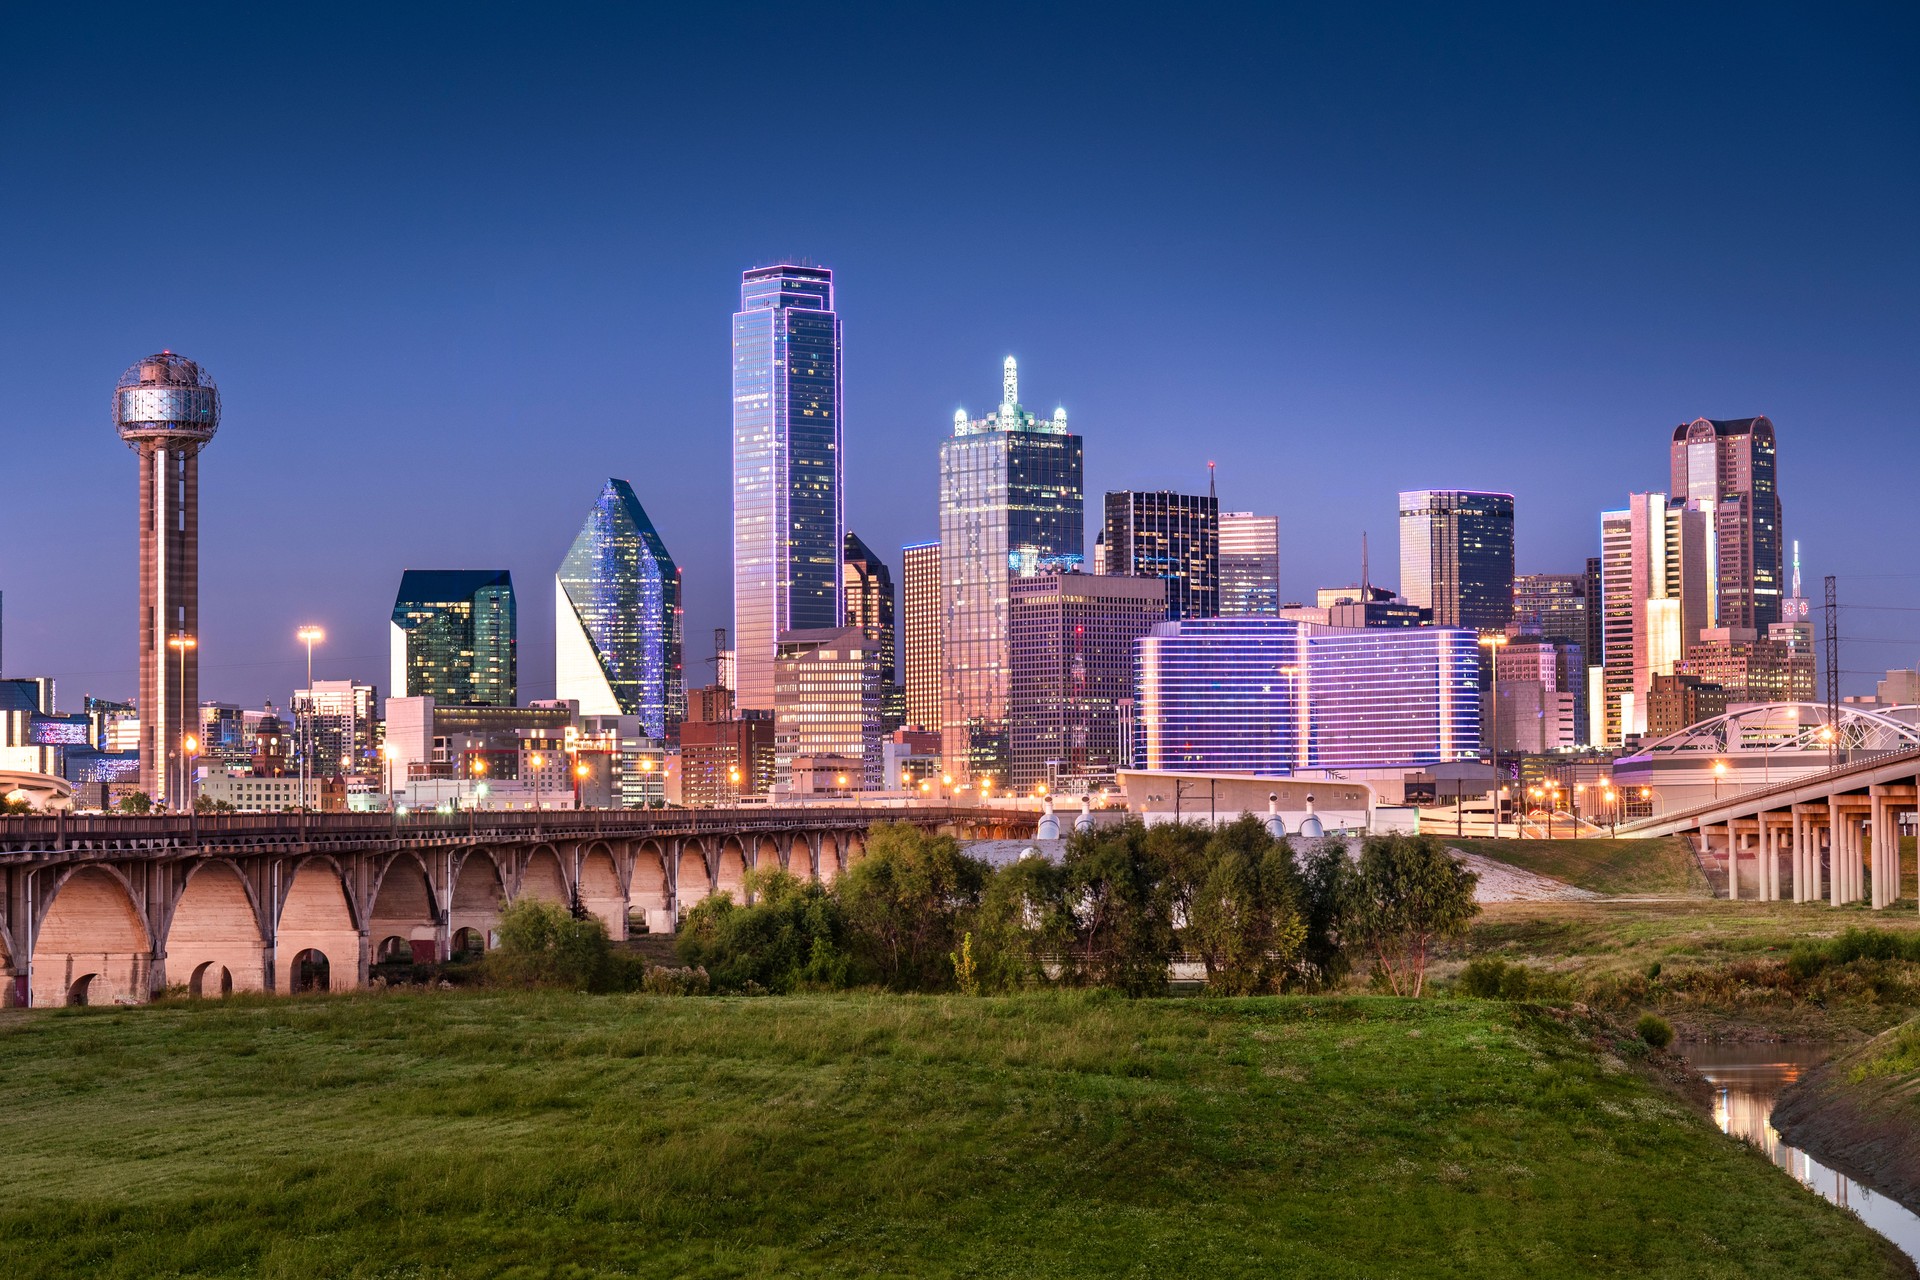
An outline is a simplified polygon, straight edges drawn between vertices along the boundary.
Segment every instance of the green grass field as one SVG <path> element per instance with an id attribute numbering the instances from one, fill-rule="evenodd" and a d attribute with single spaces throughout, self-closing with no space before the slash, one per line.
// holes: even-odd
<path id="1" fill-rule="evenodd" d="M 45 1012 L 0 1021 L 0 1141 L 10 1178 L 0 1217 L 0 1273 L 10 1277 L 443 1277 L 864 1275 L 963 1276 L 1888 1276 L 1910 1274 L 1890 1246 L 1789 1180 L 1581 1032 L 1525 1005 L 1360 998 L 1142 1001 L 1048 993 L 998 999 L 854 996 L 719 999 L 443 992 Z"/>
<path id="2" fill-rule="evenodd" d="M 1539 840 L 1454 839 L 1441 836 L 1446 845 L 1558 879 L 1575 886 L 1608 895 L 1707 895 L 1707 884 L 1685 842 L 1675 838 L 1634 840 L 1595 838 Z"/>

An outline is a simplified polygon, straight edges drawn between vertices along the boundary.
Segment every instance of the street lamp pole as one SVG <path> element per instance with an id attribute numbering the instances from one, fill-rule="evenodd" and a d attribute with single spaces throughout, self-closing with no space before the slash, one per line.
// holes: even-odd
<path id="1" fill-rule="evenodd" d="M 1500 839 L 1501 792 L 1499 741 L 1498 676 L 1497 666 L 1499 650 L 1508 643 L 1508 637 L 1503 633 L 1488 632 L 1481 635 L 1478 640 L 1479 645 L 1489 650 L 1490 692 L 1490 717 L 1492 721 L 1492 763 L 1495 775 L 1493 785 L 1493 838 Z"/>

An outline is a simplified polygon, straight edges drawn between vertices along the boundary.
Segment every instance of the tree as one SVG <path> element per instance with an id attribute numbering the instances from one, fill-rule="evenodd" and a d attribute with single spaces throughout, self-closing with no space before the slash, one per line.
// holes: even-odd
<path id="1" fill-rule="evenodd" d="M 1135 822 L 1076 835 L 1069 843 L 1064 861 L 1064 899 L 1073 919 L 1073 945 L 1064 956 L 1067 977 L 1079 982 L 1114 988 L 1134 996 L 1164 991 L 1175 943 L 1173 878 L 1164 855 L 1168 844 L 1149 839 L 1146 827 Z"/>
<path id="2" fill-rule="evenodd" d="M 845 914 L 849 943 L 859 976 L 897 990 L 943 990 L 954 986 L 952 955 L 958 950 L 964 929 L 961 921 L 978 905 L 990 873 L 987 863 L 964 854 L 951 836 L 932 836 L 905 824 L 885 824 L 872 828 L 864 856 L 842 875 L 834 889 Z"/>
<path id="3" fill-rule="evenodd" d="M 1478 877 L 1456 862 L 1434 837 L 1390 835 L 1365 840 L 1358 869 L 1349 881 L 1340 931 L 1372 958 L 1376 975 L 1397 995 L 1420 996 L 1433 941 L 1461 934 L 1479 909 L 1472 896 Z"/>
<path id="4" fill-rule="evenodd" d="M 525 898 L 502 909 L 498 925 L 499 945 L 484 958 L 489 979 L 515 985 L 554 986 L 577 990 L 596 990 L 605 988 L 612 969 L 611 944 L 604 925 L 597 917 L 575 918 L 565 906 L 539 899 Z"/>
<path id="5" fill-rule="evenodd" d="M 1301 887 L 1289 844 L 1273 838 L 1259 819 L 1245 814 L 1238 821 L 1213 831 L 1202 845 L 1197 886 L 1189 896 L 1183 933 L 1188 949 L 1199 954 L 1207 970 L 1210 986 L 1232 996 L 1276 992 L 1298 964 L 1307 927 L 1300 905 Z"/>
<path id="6" fill-rule="evenodd" d="M 803 988 L 839 988 L 847 984 L 849 964 L 845 946 L 845 921 L 839 902 L 825 887 L 775 868 L 768 871 L 750 870 L 746 877 L 747 905 L 734 904 L 730 893 L 712 895 L 695 905 L 683 922 L 675 949 L 685 965 L 706 968 L 716 988 L 741 991 L 751 985 L 780 994 Z"/>
<path id="7" fill-rule="evenodd" d="M 0 816 L 23 816 L 32 812 L 31 802 L 22 794 L 17 794 L 0 795 Z"/>
<path id="8" fill-rule="evenodd" d="M 1351 882 L 1356 872 L 1342 841 L 1324 839 L 1307 855 L 1300 868 L 1301 906 L 1305 933 L 1299 967 L 1300 974 L 1308 987 L 1327 987 L 1338 983 L 1351 969 L 1351 956 L 1343 941 L 1342 918 L 1347 908 Z"/>
<path id="9" fill-rule="evenodd" d="M 217 813 L 234 812 L 234 806 L 228 801 L 214 799 L 204 795 L 196 796 L 194 804 L 195 811 L 202 813 Z"/>
<path id="10" fill-rule="evenodd" d="M 149 814 L 153 808 L 153 802 L 150 796 L 143 791 L 135 791 L 123 797 L 116 807 L 124 814 Z"/>
<path id="11" fill-rule="evenodd" d="M 1048 963 L 1062 956 L 1074 942 L 1074 921 L 1064 902 L 1065 877 L 1063 868 L 1039 856 L 1023 857 L 995 871 L 986 885 L 972 923 L 978 983 L 984 991 L 1003 991 L 1048 981 Z"/>

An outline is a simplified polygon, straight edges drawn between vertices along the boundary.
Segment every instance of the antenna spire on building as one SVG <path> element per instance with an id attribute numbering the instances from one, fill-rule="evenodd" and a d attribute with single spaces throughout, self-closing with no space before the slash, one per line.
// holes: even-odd
<path id="1" fill-rule="evenodd" d="M 1016 358 L 1009 354 L 1003 362 L 1003 405 L 1009 406 L 1018 405 L 1017 385 L 1018 381 Z"/>
<path id="2" fill-rule="evenodd" d="M 1363 530 L 1362 543 L 1361 603 L 1366 604 L 1371 604 L 1370 572 L 1369 563 L 1368 540 L 1367 532 Z"/>
<path id="3" fill-rule="evenodd" d="M 1207 465 L 1209 470 L 1209 499 L 1217 504 L 1217 494 L 1215 484 L 1215 472 L 1216 466 L 1215 462 L 1210 460 Z"/>

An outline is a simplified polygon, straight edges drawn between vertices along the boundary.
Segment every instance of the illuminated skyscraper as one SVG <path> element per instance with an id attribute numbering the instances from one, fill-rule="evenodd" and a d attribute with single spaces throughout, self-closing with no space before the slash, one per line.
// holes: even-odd
<path id="1" fill-rule="evenodd" d="M 733 317 L 733 462 L 735 694 L 739 709 L 770 710 L 774 708 L 774 668 L 779 635 L 791 629 L 830 629 L 844 626 L 842 598 L 842 543 L 843 539 L 841 329 L 834 307 L 832 272 L 823 268 L 777 265 L 743 273 L 740 310 Z"/>
<path id="2" fill-rule="evenodd" d="M 1211 617 L 1220 614 L 1219 517 L 1215 496 L 1188 495 L 1162 491 L 1122 491 L 1104 495 L 1104 573 L 1164 579 L 1168 618 Z"/>
<path id="3" fill-rule="evenodd" d="M 1774 428 L 1768 417 L 1758 417 L 1724 421 L 1701 419 L 1675 427 L 1670 448 L 1672 502 L 1705 512 L 1713 536 L 1714 626 L 1752 629 L 1764 635 L 1770 625 L 1780 621 L 1785 576 Z"/>
<path id="4" fill-rule="evenodd" d="M 556 576 L 556 698 L 578 700 L 581 715 L 635 715 L 645 736 L 661 740 L 685 717 L 680 573 L 628 482 L 609 478 Z"/>
<path id="5" fill-rule="evenodd" d="M 114 393 L 113 416 L 119 435 L 140 457 L 140 606 L 138 619 L 141 788 L 157 802 L 178 808 L 186 791 L 187 735 L 198 730 L 198 454 L 217 432 L 221 400 L 213 380 L 198 363 L 167 351 L 138 361 L 121 376 Z"/>
<path id="6" fill-rule="evenodd" d="M 1702 510 L 1670 505 L 1666 494 L 1631 494 L 1627 509 L 1602 513 L 1603 635 L 1604 666 L 1601 746 L 1621 746 L 1625 738 L 1645 735 L 1648 723 L 1648 700 L 1654 675 L 1670 675 L 1711 621 L 1708 517 Z"/>
<path id="7" fill-rule="evenodd" d="M 1276 616 L 1279 605 L 1279 545 L 1278 518 L 1246 512 L 1226 512 L 1219 515 L 1219 551 L 1220 615 L 1225 616 Z"/>
<path id="8" fill-rule="evenodd" d="M 515 706 L 517 701 L 516 605 L 508 571 L 405 570 L 391 617 L 390 697 L 432 696 L 440 706 Z"/>
<path id="9" fill-rule="evenodd" d="M 906 725 L 936 734 L 941 730 L 942 704 L 941 550 L 938 541 L 906 545 L 902 551 Z"/>
<path id="10" fill-rule="evenodd" d="M 943 755 L 946 768 L 956 776 L 990 775 L 1004 786 L 1011 766 L 1007 728 L 1009 580 L 1054 568 L 1080 568 L 1084 555 L 1083 440 L 1068 432 L 1066 411 L 1058 408 L 1050 419 L 1037 417 L 1019 405 L 1016 361 L 1009 355 L 1003 365 L 1003 398 L 997 411 L 971 421 L 963 410 L 955 411 L 952 437 L 942 444 L 940 462 L 940 522 L 943 658 Z"/>
<path id="11" fill-rule="evenodd" d="M 1400 493 L 1400 532 L 1401 594 L 1410 605 L 1431 609 L 1433 626 L 1493 630 L 1504 629 L 1513 616 L 1514 540 L 1514 501 L 1512 495 L 1469 491 L 1412 491 Z"/>

